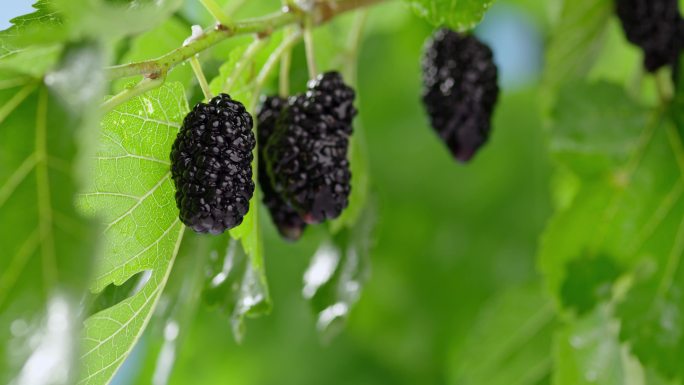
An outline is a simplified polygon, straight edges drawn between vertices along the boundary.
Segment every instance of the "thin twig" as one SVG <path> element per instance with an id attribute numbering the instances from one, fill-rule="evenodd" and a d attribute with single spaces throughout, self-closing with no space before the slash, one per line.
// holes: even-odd
<path id="1" fill-rule="evenodd" d="M 285 37 L 281 43 L 273 52 L 269 57 L 257 76 L 254 83 L 253 98 L 251 102 L 251 106 L 256 106 L 260 92 L 272 71 L 279 61 L 284 53 L 290 50 L 298 42 L 301 37 L 301 31 L 296 31 Z"/>
<path id="2" fill-rule="evenodd" d="M 356 12 L 351 29 L 350 30 L 347 45 L 347 49 L 345 61 L 347 62 L 345 66 L 347 70 L 346 78 L 349 83 L 355 85 L 357 81 L 358 58 L 361 41 L 368 14 L 368 9 L 362 9 Z"/>
<path id="3" fill-rule="evenodd" d="M 212 16 L 217 21 L 223 25 L 228 25 L 232 24 L 232 20 L 214 0 L 199 0 L 202 4 Z"/>
<path id="4" fill-rule="evenodd" d="M 132 87 L 126 89 L 108 99 L 101 105 L 100 110 L 103 113 L 107 113 L 119 105 L 133 98 L 162 85 L 165 78 L 165 74 L 156 78 L 145 78 Z"/>
<path id="5" fill-rule="evenodd" d="M 305 50 L 308 70 L 310 79 L 314 79 L 317 75 L 318 71 L 317 70 L 313 37 L 313 22 L 311 18 L 307 17 L 304 24 L 304 36 Z"/>
<path id="6" fill-rule="evenodd" d="M 238 35 L 255 33 L 261 36 L 270 35 L 275 30 L 290 24 L 301 23 L 306 14 L 287 6 L 281 11 L 263 17 L 236 22 L 229 26 L 218 24 L 212 29 L 205 30 L 201 36 L 188 44 L 178 48 L 156 59 L 115 66 L 107 68 L 108 76 L 112 79 L 140 75 L 147 75 L 151 77 L 158 77 L 162 73 L 167 73 L 169 70 L 200 52 L 205 50 L 228 38 Z M 342 0 L 335 2 L 321 0 L 316 3 L 311 15 L 314 25 L 323 24 L 337 15 L 355 9 L 376 4 L 387 0 Z"/>
<path id="7" fill-rule="evenodd" d="M 291 54 L 292 50 L 291 47 L 286 49 L 283 53 L 281 57 L 280 63 L 279 84 L 279 95 L 285 99 L 289 94 L 290 86 L 289 82 L 291 63 Z M 287 28 L 284 39 L 286 39 L 295 32 L 291 28 Z"/>

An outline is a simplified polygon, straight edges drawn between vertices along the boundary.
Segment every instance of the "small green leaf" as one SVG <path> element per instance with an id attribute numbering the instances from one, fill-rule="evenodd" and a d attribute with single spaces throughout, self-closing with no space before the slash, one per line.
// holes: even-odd
<path id="1" fill-rule="evenodd" d="M 96 214 L 104 221 L 104 256 L 98 262 L 91 290 L 98 293 L 110 284 L 121 285 L 138 272 L 150 270 L 149 279 L 136 294 L 114 306 L 93 315 L 85 321 L 82 361 L 83 370 L 80 383 L 91 384 L 106 384 L 130 352 L 146 326 L 168 278 L 184 229 L 179 220 L 174 197 L 175 190 L 170 177 L 169 153 L 179 127 L 188 110 L 182 85 L 171 83 L 136 98 L 118 107 L 103 118 L 101 144 L 97 152 L 94 181 L 91 187 L 81 196 L 80 203 L 85 212 Z"/>
<path id="2" fill-rule="evenodd" d="M 557 332 L 554 338 L 554 365 L 553 384 L 558 385 L 575 385 L 596 384 L 607 385 L 644 384 L 643 371 L 638 361 L 628 353 L 628 349 L 620 344 L 618 337 L 620 326 L 619 322 L 612 317 L 611 305 L 604 304 L 586 316 L 567 325 Z"/>
<path id="3" fill-rule="evenodd" d="M 457 364 L 451 375 L 451 383 L 456 384 L 489 385 L 528 384 L 539 384 L 550 375 L 552 365 L 549 357 L 551 350 L 551 334 L 556 323 L 553 305 L 544 295 L 540 286 L 530 286 L 507 289 L 487 303 L 474 323 L 475 328 L 468 333 L 469 337 L 463 346 L 455 352 L 451 362 Z"/>
<path id="4" fill-rule="evenodd" d="M 17 71 L 40 77 L 58 61 L 62 46 L 61 42 L 67 37 L 66 29 L 63 24 L 62 16 L 54 9 L 50 1 L 46 0 L 40 0 L 32 6 L 37 10 L 29 14 L 17 17 L 11 20 L 12 26 L 8 29 L 0 32 L 0 68 Z"/>
<path id="5" fill-rule="evenodd" d="M 375 221 L 373 208 L 366 206 L 364 211 L 365 215 L 356 222 L 354 227 L 345 227 L 333 237 L 332 242 L 328 241 L 323 242 L 315 253 L 303 277 L 304 283 L 302 294 L 309 301 L 317 318 L 316 325 L 319 332 L 325 341 L 330 341 L 342 328 L 352 308 L 358 300 L 362 289 L 370 274 L 370 253 L 372 233 Z"/>
<path id="6" fill-rule="evenodd" d="M 435 26 L 447 26 L 455 30 L 461 31 L 473 29 L 482 19 L 488 8 L 493 4 L 494 0 L 405 0 L 415 12 L 421 17 L 427 20 Z"/>
<path id="7" fill-rule="evenodd" d="M 246 240 L 241 242 L 227 237 L 222 237 L 211 242 L 210 249 L 210 267 L 208 272 L 203 295 L 205 300 L 210 306 L 214 306 L 230 316 L 233 333 L 238 342 L 242 341 L 245 331 L 244 320 L 245 316 L 258 316 L 269 313 L 271 309 L 271 303 L 263 267 L 255 265 L 254 254 L 247 254 L 245 250 Z"/>

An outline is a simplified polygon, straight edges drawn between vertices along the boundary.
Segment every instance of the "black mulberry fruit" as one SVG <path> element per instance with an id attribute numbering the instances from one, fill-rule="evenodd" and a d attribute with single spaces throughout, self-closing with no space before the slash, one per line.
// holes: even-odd
<path id="1" fill-rule="evenodd" d="M 304 94 L 291 97 L 265 147 L 265 156 L 271 181 L 276 192 L 298 212 L 304 221 L 311 224 L 338 217 L 342 211 L 348 204 L 351 174 L 347 157 L 350 136 L 352 132 L 352 121 L 357 112 L 353 104 L 355 97 L 355 91 L 345 84 L 340 74 L 336 72 L 329 72 L 318 76 L 308 84 L 308 91 Z"/>
<path id="2" fill-rule="evenodd" d="M 278 120 L 282 111 L 287 104 L 287 99 L 276 96 L 271 96 L 264 98 L 257 116 L 257 134 L 259 146 L 258 157 L 258 178 L 259 184 L 263 193 L 263 201 L 269 210 L 272 219 L 282 237 L 289 240 L 296 240 L 300 238 L 306 226 L 306 224 L 297 212 L 286 202 L 281 197 L 274 189 L 271 182 L 266 165 L 264 153 L 264 147 L 270 137 L 274 131 Z"/>
<path id="3" fill-rule="evenodd" d="M 463 162 L 469 161 L 487 140 L 490 132 L 492 114 L 498 98 L 499 90 L 497 83 L 498 73 L 490 48 L 473 36 L 462 34 L 444 28 L 438 30 L 428 42 L 425 50 L 422 64 L 424 88 L 422 99 L 431 121 L 431 125 L 445 142 L 455 158 Z"/>
<path id="4" fill-rule="evenodd" d="M 232 99 L 226 93 L 215 97 L 208 103 L 198 103 L 185 118 L 171 151 L 171 170 L 176 189 L 176 200 L 182 222 L 197 232 L 219 234 L 240 224 L 249 208 L 249 203 L 255 188 L 252 178 L 251 163 L 253 159 L 252 152 L 256 143 L 252 130 L 253 123 L 252 118 L 241 103 Z"/>
<path id="5" fill-rule="evenodd" d="M 679 11 L 678 0 L 616 0 L 616 12 L 622 24 L 623 29 L 628 40 L 642 49 L 644 53 L 644 65 L 648 71 L 653 72 L 664 66 L 676 64 L 680 53 L 684 47 L 684 23 Z"/>

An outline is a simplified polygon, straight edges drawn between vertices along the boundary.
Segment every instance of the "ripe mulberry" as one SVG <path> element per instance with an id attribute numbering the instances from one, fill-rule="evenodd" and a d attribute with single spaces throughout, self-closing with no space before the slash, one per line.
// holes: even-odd
<path id="1" fill-rule="evenodd" d="M 257 116 L 257 134 L 259 146 L 258 157 L 258 178 L 259 184 L 263 193 L 263 201 L 269 210 L 272 219 L 282 237 L 289 240 L 296 240 L 300 238 L 306 226 L 306 224 L 297 212 L 288 203 L 283 200 L 273 187 L 268 172 L 266 165 L 266 160 L 264 154 L 264 147 L 270 137 L 274 131 L 278 120 L 282 111 L 287 104 L 287 99 L 276 96 L 272 96 L 264 98 Z"/>
<path id="2" fill-rule="evenodd" d="M 469 161 L 487 140 L 490 132 L 492 114 L 498 98 L 499 90 L 497 83 L 498 73 L 493 57 L 491 49 L 472 35 L 466 35 L 444 28 L 438 30 L 427 43 L 422 64 L 424 88 L 422 99 L 431 121 L 432 126 L 446 143 L 455 158 L 463 162 Z"/>
<path id="3" fill-rule="evenodd" d="M 340 74 L 336 72 L 329 72 L 318 76 L 308 84 L 308 91 L 304 94 L 291 97 L 265 147 L 265 157 L 273 187 L 300 215 L 308 223 L 319 223 L 327 219 L 337 218 L 348 203 L 351 174 L 347 157 L 350 136 L 352 132 L 352 121 L 357 112 L 353 104 L 355 97 L 355 91 L 345 84 Z"/>
<path id="4" fill-rule="evenodd" d="M 622 24 L 623 29 L 628 40 L 642 49 L 644 53 L 644 65 L 649 72 L 653 72 L 666 65 L 675 65 L 684 46 L 684 23 L 679 11 L 678 0 L 616 0 L 616 12 Z"/>
<path id="5" fill-rule="evenodd" d="M 171 151 L 171 170 L 176 189 L 176 200 L 182 222 L 197 232 L 219 234 L 240 224 L 249 208 L 249 203 L 254 191 L 251 166 L 253 158 L 252 152 L 256 144 L 252 129 L 253 123 L 252 118 L 241 103 L 232 99 L 226 93 L 215 97 L 208 103 L 198 103 L 185 118 Z"/>

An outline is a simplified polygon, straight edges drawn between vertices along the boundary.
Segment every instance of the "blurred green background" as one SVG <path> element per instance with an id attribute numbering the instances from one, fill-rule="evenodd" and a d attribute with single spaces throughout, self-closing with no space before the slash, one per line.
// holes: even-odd
<path id="1" fill-rule="evenodd" d="M 546 155 L 537 88 L 546 20 L 545 3 L 536 1 L 499 1 L 477 32 L 493 45 L 501 71 L 503 93 L 494 117 L 494 130 L 489 143 L 470 165 L 457 164 L 429 126 L 420 102 L 420 54 L 432 28 L 400 3 L 383 4 L 371 10 L 358 59 L 358 121 L 367 139 L 372 199 L 377 205 L 378 218 L 371 255 L 371 275 L 344 331 L 329 343 L 324 343 L 316 330 L 315 317 L 302 294 L 302 276 L 322 236 L 311 230 L 297 245 L 281 241 L 267 218 L 265 249 L 268 278 L 274 306 L 272 315 L 247 321 L 247 335 L 241 345 L 235 343 L 226 315 L 201 306 L 192 327 L 179 346 L 170 384 L 443 384 L 462 383 L 463 353 L 483 318 L 499 319 L 499 296 L 540 285 L 534 266 L 537 239 L 552 209 L 549 200 L 550 163 Z M 146 344 L 153 345 L 152 338 L 145 338 L 117 378 L 118 385 L 133 382 L 139 369 L 145 378 L 154 378 L 155 364 L 141 364 L 152 354 Z M 294 52 L 293 86 L 303 88 L 306 71 L 301 44 Z M 514 355 L 540 335 L 541 351 L 549 352 L 550 334 L 543 326 L 512 349 Z M 549 382 L 550 368 L 546 360 L 540 367 L 525 365 L 530 384 Z M 353 15 L 347 15 L 316 35 L 342 30 L 335 25 L 348 25 Z M 195 8 L 185 10 L 186 17 L 208 17 Z M 319 60 L 325 63 L 325 46 L 319 48 Z M 257 15 L 261 6 L 252 5 Z M 489 383 L 497 383 L 490 373 Z"/>
<path id="2" fill-rule="evenodd" d="M 159 365 L 159 350 L 176 361 L 170 374 L 170 384 L 455 384 L 485 376 L 488 383 L 546 383 L 550 381 L 550 313 L 539 291 L 540 279 L 534 268 L 538 238 L 552 210 L 549 191 L 551 167 L 545 148 L 539 89 L 543 44 L 554 2 L 527 0 L 498 0 L 476 32 L 493 45 L 501 73 L 502 94 L 494 118 L 492 139 L 469 165 L 456 164 L 430 127 L 420 103 L 421 82 L 420 59 L 423 43 L 434 29 L 400 3 L 392 2 L 371 9 L 360 51 L 358 74 L 358 126 L 363 128 L 367 146 L 372 200 L 378 207 L 371 254 L 371 275 L 342 332 L 329 343 L 321 340 L 310 305 L 302 296 L 302 276 L 321 239 L 321 231 L 311 230 L 297 245 L 283 242 L 265 216 L 265 253 L 269 285 L 274 305 L 271 315 L 247 321 L 247 334 L 241 345 L 235 342 L 227 316 L 201 305 L 191 324 L 181 325 L 184 335 L 176 350 L 165 353 L 154 336 L 164 333 L 163 326 L 153 323 L 113 383 L 119 384 L 160 382 L 166 377 Z M 197 23 L 208 26 L 209 15 L 195 2 L 188 1 L 173 23 Z M 344 33 L 340 26 L 350 25 L 351 14 L 317 32 L 321 62 L 326 63 L 325 34 Z M 293 86 L 302 89 L 306 73 L 302 45 L 294 51 Z M 249 1 L 241 13 L 258 15 L 278 8 L 278 1 Z M 515 313 L 525 318 L 542 311 L 531 327 L 513 320 L 508 323 L 511 332 L 491 325 Z M 170 280 L 180 280 L 194 262 L 180 259 Z M 516 376 L 496 376 L 502 362 L 519 363 Z M 185 34 L 183 25 L 176 38 L 166 35 L 170 42 L 157 42 L 161 54 L 167 44 L 177 47 Z M 187 66 L 176 69 L 177 77 L 191 77 Z M 489 330 L 499 330 L 504 338 L 488 340 Z M 487 363 L 477 351 L 490 351 Z"/>

